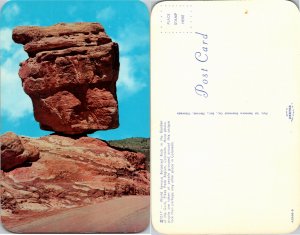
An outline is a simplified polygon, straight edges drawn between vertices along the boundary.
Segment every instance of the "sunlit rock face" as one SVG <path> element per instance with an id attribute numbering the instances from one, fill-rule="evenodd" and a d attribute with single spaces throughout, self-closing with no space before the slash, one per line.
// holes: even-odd
<path id="1" fill-rule="evenodd" d="M 112 147 L 102 140 L 88 137 L 83 137 L 75 139 L 68 137 L 56 135 L 51 135 L 38 138 L 34 138 L 19 136 L 11 132 L 0 136 L 0 142 L 2 150 L 1 158 L 0 183 L 1 187 L 0 192 L 1 200 L 2 218 L 8 223 L 20 223 L 15 218 L 20 218 L 20 222 L 25 218 L 29 218 L 33 215 L 42 213 L 50 212 L 102 202 L 106 200 L 123 196 L 134 195 L 150 195 L 150 174 L 146 169 L 145 154 L 124 150 L 119 150 Z M 10 160 L 7 160 L 9 154 Z"/>
<path id="2" fill-rule="evenodd" d="M 116 82 L 118 78 L 119 70 L 119 53 L 118 44 L 112 41 L 99 23 L 77 23 L 67 24 L 61 23 L 49 27 L 27 26 L 16 27 L 13 31 L 13 40 L 24 45 L 24 49 L 28 54 L 30 58 L 20 64 L 19 76 L 21 77 L 24 90 L 31 98 L 33 105 L 35 118 L 40 124 L 41 129 L 53 131 L 69 135 L 76 135 L 91 133 L 97 130 L 105 130 L 119 127 L 118 108 L 118 104 L 116 92 Z"/>

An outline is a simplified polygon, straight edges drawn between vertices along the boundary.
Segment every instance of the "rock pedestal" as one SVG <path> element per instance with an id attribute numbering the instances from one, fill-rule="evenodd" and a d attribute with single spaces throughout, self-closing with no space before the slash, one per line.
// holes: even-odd
<path id="1" fill-rule="evenodd" d="M 105 32 L 103 27 L 97 23 L 79 23 L 67 24 L 61 23 L 47 27 L 28 26 L 16 27 L 13 32 L 13 40 L 24 45 L 24 49 L 28 54 L 30 58 L 20 64 L 19 76 L 21 77 L 24 90 L 32 99 L 35 119 L 40 123 L 41 129 L 53 131 L 69 135 L 91 133 L 97 130 L 105 130 L 119 127 L 118 110 L 118 105 L 116 93 L 116 82 L 118 78 L 119 68 L 119 55 L 118 44 L 112 41 Z"/>

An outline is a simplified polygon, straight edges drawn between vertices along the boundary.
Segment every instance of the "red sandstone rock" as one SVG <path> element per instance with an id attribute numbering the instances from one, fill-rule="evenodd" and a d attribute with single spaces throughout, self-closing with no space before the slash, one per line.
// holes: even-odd
<path id="1" fill-rule="evenodd" d="M 1 151 L 1 169 L 5 171 L 9 170 L 16 167 L 20 166 L 26 162 L 31 162 L 35 161 L 39 159 L 39 151 L 36 147 L 27 144 L 23 145 L 19 137 L 15 134 L 11 132 L 9 132 L 1 136 L 0 135 Z"/>
<path id="2" fill-rule="evenodd" d="M 24 90 L 31 98 L 33 103 L 35 119 L 39 122 L 42 129 L 68 134 L 76 134 L 91 133 L 97 130 L 104 130 L 119 127 L 118 112 L 118 105 L 116 93 L 116 82 L 118 78 L 119 68 L 119 57 L 118 44 L 111 41 L 100 24 L 96 23 L 83 23 L 65 24 L 61 23 L 53 26 L 45 27 L 30 26 L 16 27 L 13 32 L 13 38 L 15 42 L 24 44 L 24 49 L 28 53 L 29 57 L 26 61 L 22 62 L 19 74 L 22 80 Z"/>
<path id="3" fill-rule="evenodd" d="M 0 137 L 3 153 L 8 149 L 13 149 L 14 153 L 22 154 L 27 151 L 27 156 L 36 158 L 37 154 L 36 150 L 39 149 L 39 159 L 30 166 L 23 167 L 22 165 L 9 171 L 4 172 L 0 171 L 2 219 L 5 225 L 13 226 L 23 223 L 33 217 L 38 218 L 51 214 L 54 214 L 70 208 L 74 208 L 96 203 L 126 195 L 150 195 L 150 181 L 149 172 L 145 170 L 145 156 L 140 153 L 118 150 L 111 147 L 103 141 L 88 137 L 83 137 L 76 139 L 55 135 L 45 136 L 37 139 L 26 137 L 19 137 L 12 133 L 8 133 Z"/>

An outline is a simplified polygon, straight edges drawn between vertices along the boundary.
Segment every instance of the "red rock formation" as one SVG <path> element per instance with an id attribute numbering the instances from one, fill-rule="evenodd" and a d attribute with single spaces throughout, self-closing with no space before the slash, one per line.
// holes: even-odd
<path id="1" fill-rule="evenodd" d="M 118 45 L 110 40 L 99 23 L 77 23 L 73 24 L 59 24 L 48 27 L 16 27 L 13 32 L 13 38 L 15 42 L 24 44 L 24 49 L 30 57 L 22 63 L 19 73 L 22 80 L 24 90 L 32 99 L 35 117 L 42 129 L 56 131 L 57 135 L 44 136 L 40 138 L 20 137 L 12 133 L 7 133 L 0 137 L 1 149 L 1 190 L 1 218 L 4 226 L 15 232 L 53 232 L 53 226 L 47 226 L 48 222 L 64 219 L 74 222 L 81 222 L 81 214 L 91 213 L 89 219 L 95 217 L 99 210 L 110 211 L 110 205 L 118 212 L 100 215 L 100 220 L 90 223 L 88 228 L 100 232 L 122 232 L 119 228 L 124 228 L 124 222 L 129 223 L 124 231 L 137 232 L 137 225 L 132 226 L 132 221 L 138 221 L 140 227 L 144 228 L 148 224 L 149 210 L 150 178 L 145 163 L 145 158 L 144 154 L 112 148 L 106 142 L 90 137 L 73 138 L 61 136 L 59 134 L 82 136 L 100 129 L 116 128 L 119 124 L 118 115 L 118 106 L 116 94 L 116 82 L 118 78 L 119 66 L 119 58 Z M 79 226 L 72 227 L 69 223 L 61 222 L 57 231 L 74 232 L 90 232 Z M 114 199 L 125 195 L 129 197 L 119 200 L 113 200 L 109 203 L 99 203 L 110 199 Z M 108 224 L 114 216 L 118 216 L 114 223 Z"/>
<path id="2" fill-rule="evenodd" d="M 47 136 L 36 139 L 27 137 L 19 137 L 12 133 L 0 137 L 3 148 L 2 157 L 7 149 L 11 149 L 17 156 L 28 149 L 28 145 L 38 150 L 40 158 L 36 161 L 32 162 L 31 166 L 24 166 L 19 161 L 17 168 L 7 172 L 1 171 L 1 194 L 2 220 L 4 224 L 9 227 L 23 223 L 34 216 L 41 217 L 59 212 L 72 208 L 98 203 L 111 198 L 127 195 L 149 195 L 150 191 L 149 180 L 149 172 L 145 170 L 145 158 L 143 154 L 134 152 L 117 150 L 107 145 L 107 143 L 97 139 L 87 137 L 83 137 L 76 139 L 54 135 Z M 32 151 L 31 156 L 36 156 L 36 152 Z"/>
<path id="3" fill-rule="evenodd" d="M 119 57 L 118 44 L 111 41 L 100 24 L 96 23 L 84 23 L 64 24 L 62 23 L 47 27 L 28 26 L 20 27 L 16 27 L 13 32 L 13 40 L 18 43 L 24 44 L 24 50 L 29 54 L 29 59 L 21 63 L 19 74 L 22 80 L 24 90 L 31 98 L 33 103 L 35 119 L 39 122 L 42 129 L 71 135 L 76 134 L 91 133 L 97 130 L 109 129 L 118 127 L 119 123 L 118 118 L 118 106 L 116 92 L 116 82 L 118 78 L 119 66 Z"/>
<path id="4" fill-rule="evenodd" d="M 11 132 L 9 132 L 1 136 L 0 135 L 1 151 L 1 169 L 5 171 L 10 170 L 27 162 L 31 162 L 35 161 L 39 159 L 39 150 L 35 147 L 29 144 L 25 144 L 23 145 L 19 137 L 15 134 Z"/>

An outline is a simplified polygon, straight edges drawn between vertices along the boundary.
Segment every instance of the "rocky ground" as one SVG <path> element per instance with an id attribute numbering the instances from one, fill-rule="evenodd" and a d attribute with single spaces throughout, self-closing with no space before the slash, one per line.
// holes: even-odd
<path id="1" fill-rule="evenodd" d="M 73 208 L 84 207 L 93 204 L 100 204 L 110 199 L 140 195 L 144 199 L 143 208 L 149 206 L 148 196 L 150 192 L 150 177 L 145 165 L 145 154 L 110 147 L 107 143 L 98 139 L 87 137 L 73 138 L 56 135 L 45 136 L 37 139 L 19 136 L 12 133 L 8 133 L 0 137 L 2 154 L 1 159 L 1 214 L 4 225 L 11 230 L 27 223 L 31 223 L 33 219 L 42 218 L 62 213 Z M 98 218 L 103 219 L 101 215 L 106 216 L 102 212 Z M 121 209 L 125 202 L 120 203 Z M 148 220 L 142 223 L 148 224 Z"/>

